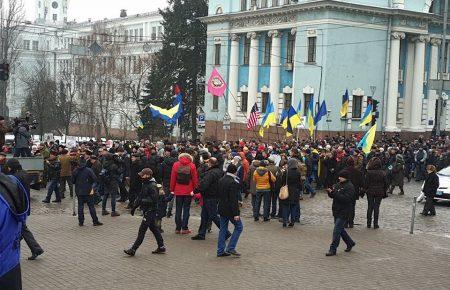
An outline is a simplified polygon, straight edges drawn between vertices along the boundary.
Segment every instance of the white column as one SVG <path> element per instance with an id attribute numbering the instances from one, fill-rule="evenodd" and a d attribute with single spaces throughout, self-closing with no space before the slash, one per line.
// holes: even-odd
<path id="1" fill-rule="evenodd" d="M 231 41 L 229 73 L 228 88 L 229 89 L 228 94 L 228 112 L 232 121 L 235 121 L 237 116 L 237 103 L 236 103 L 238 95 L 238 83 L 239 61 L 239 36 L 235 34 L 231 34 Z"/>
<path id="2" fill-rule="evenodd" d="M 441 39 L 436 38 L 432 38 L 430 42 L 431 44 L 430 62 L 429 75 L 429 79 L 437 79 L 438 75 L 438 65 L 439 51 L 439 47 L 442 43 Z M 436 121 L 435 118 L 436 107 L 435 104 L 437 98 L 437 94 L 436 90 L 429 90 L 428 93 L 427 119 L 427 127 L 428 125 L 428 120 L 432 120 Z"/>
<path id="3" fill-rule="evenodd" d="M 414 71 L 414 41 L 412 41 L 412 38 L 408 37 L 407 54 L 406 67 L 405 68 L 406 72 L 404 84 L 405 84 L 404 92 L 403 117 L 403 123 L 402 128 L 407 130 L 410 126 L 411 116 L 410 111 L 411 113 L 412 101 L 412 91 Z"/>
<path id="4" fill-rule="evenodd" d="M 251 32 L 247 34 L 247 38 L 251 39 L 250 45 L 249 66 L 248 89 L 248 102 L 247 113 L 249 117 L 251 110 L 257 99 L 258 87 L 258 80 L 259 58 L 259 41 L 258 36 L 255 32 Z"/>
<path id="5" fill-rule="evenodd" d="M 400 32 L 393 32 L 391 35 L 391 45 L 389 65 L 389 83 L 387 100 L 386 113 L 386 121 L 385 130 L 389 132 L 394 132 L 399 130 L 396 123 L 397 118 L 398 84 L 399 65 L 400 57 L 400 39 L 405 39 L 405 34 Z"/>
<path id="6" fill-rule="evenodd" d="M 417 132 L 423 131 L 423 128 L 421 124 L 422 106 L 423 85 L 424 77 L 425 44 L 430 38 L 424 35 L 421 35 L 415 38 L 415 50 L 414 72 L 412 92 L 412 103 L 411 112 L 410 131 Z"/>
<path id="7" fill-rule="evenodd" d="M 271 99 L 274 105 L 275 115 L 277 118 L 278 112 L 278 107 L 280 92 L 280 88 L 281 54 L 281 33 L 277 30 L 273 30 L 268 32 L 268 36 L 272 38 L 271 57 L 270 78 L 270 93 Z"/>

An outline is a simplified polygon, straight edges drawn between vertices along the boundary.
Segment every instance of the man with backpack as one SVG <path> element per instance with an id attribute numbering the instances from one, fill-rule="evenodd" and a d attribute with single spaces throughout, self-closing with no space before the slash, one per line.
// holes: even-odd
<path id="1" fill-rule="evenodd" d="M 170 185 L 170 190 L 173 195 L 175 195 L 176 210 L 175 214 L 176 234 L 190 234 L 191 232 L 188 227 L 188 223 L 190 214 L 190 207 L 192 198 L 191 194 L 198 185 L 198 175 L 197 170 L 193 162 L 192 156 L 186 153 L 181 153 L 179 156 L 178 161 L 174 163 L 171 174 Z"/>

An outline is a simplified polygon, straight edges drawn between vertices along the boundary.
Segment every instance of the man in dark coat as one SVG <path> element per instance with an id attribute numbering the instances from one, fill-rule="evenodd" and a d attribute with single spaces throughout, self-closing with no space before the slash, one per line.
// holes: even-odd
<path id="1" fill-rule="evenodd" d="M 48 203 L 50 203 L 51 196 L 54 190 L 55 194 L 55 200 L 51 201 L 54 202 L 60 203 L 61 202 L 61 198 L 59 190 L 59 186 L 60 174 L 61 168 L 60 163 L 57 157 L 58 153 L 54 151 L 52 151 L 48 160 L 45 161 L 45 165 L 47 174 L 47 179 L 49 182 L 47 195 L 45 199 L 41 202 Z"/>
<path id="2" fill-rule="evenodd" d="M 217 213 L 218 199 L 218 187 L 219 181 L 223 175 L 223 171 L 221 167 L 219 167 L 218 161 L 214 156 L 208 160 L 209 168 L 202 176 L 200 180 L 199 185 L 195 191 L 200 193 L 203 199 L 203 204 L 201 212 L 201 222 L 197 236 L 192 237 L 192 240 L 205 240 L 205 237 L 208 225 L 210 222 L 214 222 L 219 229 L 220 227 L 220 221 Z"/>
<path id="3" fill-rule="evenodd" d="M 115 156 L 109 153 L 106 153 L 104 159 L 103 168 L 101 174 L 100 174 L 104 184 L 104 189 L 105 191 L 103 196 L 102 205 L 102 215 L 107 215 L 110 213 L 106 209 L 107 200 L 109 195 L 111 198 L 111 216 L 114 217 L 121 216 L 116 210 L 116 198 L 118 194 L 120 174 L 119 167 L 117 164 L 117 160 Z"/>
<path id="4" fill-rule="evenodd" d="M 142 161 L 141 160 L 141 153 L 137 152 L 132 154 L 131 160 L 130 173 L 128 178 L 127 176 L 129 183 L 129 203 L 127 207 L 127 209 L 131 209 L 131 208 L 136 197 L 141 191 L 142 183 L 142 181 L 139 176 L 138 173 L 142 171 L 145 167 Z"/>
<path id="5" fill-rule="evenodd" d="M 355 167 L 354 159 L 352 158 L 347 158 L 346 163 L 347 167 L 343 170 L 346 170 L 349 174 L 349 179 L 350 181 L 353 185 L 355 190 L 355 194 L 352 202 L 351 211 L 349 217 L 348 222 L 345 227 L 353 228 L 354 224 L 354 223 L 356 200 L 358 200 L 360 196 L 361 189 L 364 185 L 364 181 L 362 173 Z"/>
<path id="6" fill-rule="evenodd" d="M 436 213 L 434 205 L 434 197 L 436 196 L 437 190 L 439 187 L 439 178 L 436 173 L 436 167 L 433 165 L 428 165 L 426 169 L 427 171 L 427 176 L 423 187 L 423 191 L 426 197 L 426 200 L 423 211 L 421 214 L 425 216 L 434 216 L 437 214 Z"/>
<path id="7" fill-rule="evenodd" d="M 229 164 L 226 175 L 220 179 L 218 186 L 218 195 L 219 199 L 218 210 L 220 217 L 220 229 L 218 241 L 217 257 L 224 257 L 232 255 L 237 257 L 241 255 L 235 250 L 240 236 L 243 230 L 239 207 L 238 194 L 240 190 L 239 182 L 236 177 L 237 167 L 233 164 Z M 231 236 L 228 246 L 226 245 L 226 241 L 228 230 L 228 224 L 231 222 L 234 226 L 234 230 Z"/>
<path id="8" fill-rule="evenodd" d="M 171 195 L 170 190 L 170 179 L 173 165 L 177 160 L 178 152 L 174 150 L 171 151 L 170 148 L 166 148 L 164 154 L 164 158 L 162 163 L 160 167 L 160 174 L 159 174 L 162 181 L 162 184 L 164 192 L 167 199 Z M 169 203 L 168 204 L 167 213 L 166 215 L 168 219 L 172 216 L 173 202 L 174 199 L 171 199 Z"/>
<path id="9" fill-rule="evenodd" d="M 85 159 L 81 157 L 79 167 L 75 170 L 72 176 L 72 182 L 75 186 L 75 192 L 77 196 L 78 202 L 78 214 L 79 226 L 84 226 L 84 204 L 87 203 L 91 217 L 93 221 L 93 226 L 101 226 L 102 224 L 98 219 L 94 205 L 94 193 L 93 186 L 97 179 L 94 172 L 91 168 L 87 167 L 87 163 Z"/>
<path id="10" fill-rule="evenodd" d="M 350 252 L 351 250 L 356 244 L 347 233 L 344 226 L 348 219 L 351 212 L 352 204 L 355 195 L 355 191 L 354 187 L 350 181 L 350 172 L 344 170 L 339 173 L 339 183 L 335 185 L 333 189 L 327 189 L 328 196 L 333 199 L 332 209 L 335 222 L 333 233 L 333 239 L 329 250 L 326 254 L 326 256 L 335 256 L 340 242 L 341 236 L 346 245 L 347 245 L 346 252 Z"/>
<path id="11" fill-rule="evenodd" d="M 20 181 L 24 187 L 28 196 L 28 199 L 30 199 L 30 177 L 27 172 L 23 170 L 21 165 L 17 159 L 11 158 L 6 163 L 5 170 L 8 175 L 12 175 L 16 177 Z M 32 254 L 27 260 L 34 260 L 40 255 L 44 253 L 44 251 L 34 237 L 32 233 L 27 226 L 25 220 L 22 225 L 22 237 L 25 241 L 29 248 Z M 30 214 L 30 206 L 28 212 L 28 217 Z"/>

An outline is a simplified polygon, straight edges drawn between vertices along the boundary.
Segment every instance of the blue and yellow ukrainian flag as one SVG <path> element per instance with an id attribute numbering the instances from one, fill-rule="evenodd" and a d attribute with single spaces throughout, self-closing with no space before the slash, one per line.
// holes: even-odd
<path id="1" fill-rule="evenodd" d="M 371 102 L 370 101 L 367 107 L 363 117 L 359 126 L 362 127 L 372 122 L 372 109 L 373 107 Z"/>
<path id="2" fill-rule="evenodd" d="M 347 88 L 343 97 L 342 108 L 341 106 L 340 112 L 341 118 L 346 118 L 348 112 L 349 102 L 349 95 L 348 90 Z"/>
<path id="3" fill-rule="evenodd" d="M 310 101 L 308 110 L 307 117 L 310 134 L 311 137 L 313 137 L 314 132 L 315 128 L 314 115 L 314 97 L 312 97 Z"/>
<path id="4" fill-rule="evenodd" d="M 371 127 L 361 140 L 358 145 L 358 147 L 362 148 L 362 151 L 366 154 L 368 154 L 371 150 L 373 143 L 375 139 L 377 125 L 375 123 L 375 125 Z"/>
<path id="5" fill-rule="evenodd" d="M 153 118 L 159 118 L 165 121 L 169 124 L 175 124 L 177 121 L 179 117 L 180 103 L 169 109 L 164 109 L 160 107 L 154 105 L 150 105 L 150 108 L 152 115 Z"/>
<path id="6" fill-rule="evenodd" d="M 265 114 L 262 120 L 259 132 L 260 137 L 264 137 L 264 129 L 270 127 L 270 125 L 276 124 L 276 118 L 273 104 L 269 97 L 269 101 L 267 105 Z"/>
<path id="7" fill-rule="evenodd" d="M 288 120 L 293 128 L 297 128 L 297 127 L 301 122 L 301 120 L 297 113 L 295 109 L 291 106 L 286 112 L 286 110 L 282 112 L 286 115 L 285 116 L 283 115 L 281 116 L 284 117 L 281 122 L 283 128 L 286 129 L 288 128 Z"/>

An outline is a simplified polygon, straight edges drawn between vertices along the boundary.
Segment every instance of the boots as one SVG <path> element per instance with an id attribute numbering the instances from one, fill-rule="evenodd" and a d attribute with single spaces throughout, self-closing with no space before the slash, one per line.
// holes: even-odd
<path id="1" fill-rule="evenodd" d="M 136 252 L 136 250 L 132 248 L 131 248 L 127 250 L 124 250 L 124 254 L 125 253 L 130 256 L 134 256 Z"/>

